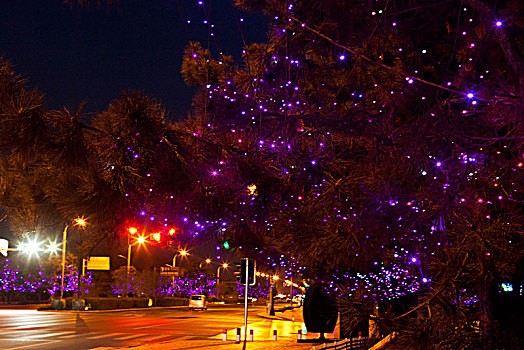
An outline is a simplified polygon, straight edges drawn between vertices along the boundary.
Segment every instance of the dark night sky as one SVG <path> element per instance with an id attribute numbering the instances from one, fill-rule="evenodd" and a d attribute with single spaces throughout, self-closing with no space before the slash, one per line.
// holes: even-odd
<path id="1" fill-rule="evenodd" d="M 50 109 L 67 105 L 73 105 L 85 99 L 88 101 L 87 111 L 94 112 L 102 110 L 125 89 L 142 89 L 146 94 L 156 97 L 166 106 L 172 117 L 184 116 L 189 110 L 193 91 L 183 81 L 180 73 L 183 51 L 189 39 L 201 41 L 205 48 L 208 42 L 208 26 L 203 23 L 207 16 L 211 19 L 219 49 L 238 58 L 241 51 L 241 37 L 237 21 L 239 16 L 245 19 L 241 27 L 248 42 L 260 42 L 265 40 L 266 22 L 260 15 L 243 14 L 233 8 L 230 0 L 205 0 L 206 12 L 198 4 L 198 0 L 120 0 L 118 6 L 96 6 L 72 8 L 63 4 L 61 0 L 0 0 L 0 54 L 12 62 L 17 72 L 29 78 L 29 85 L 46 93 Z M 213 43 L 210 48 L 217 53 L 217 46 Z M 184 25 L 187 19 L 192 20 L 188 26 Z M 211 1 L 211 12 L 207 7 Z"/>

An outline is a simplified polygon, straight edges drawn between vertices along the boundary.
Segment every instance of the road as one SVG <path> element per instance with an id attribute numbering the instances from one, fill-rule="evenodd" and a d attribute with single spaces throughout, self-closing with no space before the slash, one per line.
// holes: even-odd
<path id="1" fill-rule="evenodd" d="M 188 311 L 187 307 L 158 308 L 109 311 L 38 311 L 34 309 L 0 309 L 0 348 L 5 350 L 26 349 L 52 350 L 67 349 L 80 350 L 84 349 L 133 347 L 158 344 L 172 344 L 165 349 L 187 348 L 176 346 L 177 342 L 186 344 L 193 343 L 192 348 L 196 349 L 205 342 L 211 342 L 217 345 L 222 344 L 222 330 L 226 328 L 228 341 L 234 343 L 237 327 L 243 328 L 244 320 L 244 305 L 210 305 L 207 311 Z M 269 342 L 273 340 L 273 330 L 277 330 L 278 342 L 296 343 L 298 329 L 302 327 L 301 309 L 287 310 L 276 318 L 265 317 L 265 306 L 249 307 L 248 329 L 254 329 L 254 341 Z M 307 349 L 311 345 L 301 344 L 294 348 Z"/>

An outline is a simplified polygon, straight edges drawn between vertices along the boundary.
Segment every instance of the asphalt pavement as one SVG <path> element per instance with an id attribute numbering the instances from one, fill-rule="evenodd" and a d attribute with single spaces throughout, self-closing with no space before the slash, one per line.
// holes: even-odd
<path id="1" fill-rule="evenodd" d="M 314 343 L 298 343 L 298 335 L 301 327 L 305 333 L 301 308 L 292 308 L 285 306 L 276 312 L 275 316 L 268 315 L 264 306 L 251 305 L 248 323 L 248 331 L 253 332 L 253 342 L 249 336 L 245 344 L 243 327 L 244 309 L 238 305 L 216 305 L 205 311 L 188 311 L 186 307 L 180 307 L 99 311 L 49 310 L 38 313 L 36 305 L 28 306 L 0 306 L 0 349 L 76 350 L 135 349 L 194 349 L 215 349 L 219 350 L 232 349 L 287 349 L 285 350 L 311 349 Z M 306 334 L 300 336 L 305 339 L 318 338 L 318 334 Z M 236 342 L 237 327 L 241 327 L 241 341 Z M 327 334 L 326 338 L 334 338 L 334 334 Z M 223 329 L 226 333 L 226 340 L 223 339 Z M 275 340 L 274 331 L 278 332 Z"/>
<path id="2" fill-rule="evenodd" d="M 93 350 L 126 349 L 149 350 L 169 350 L 173 349 L 188 350 L 206 349 L 221 350 L 235 349 L 242 350 L 279 350 L 283 349 L 288 350 L 301 350 L 310 349 L 316 344 L 312 342 L 298 342 L 298 332 L 293 334 L 277 334 L 276 338 L 266 339 L 256 339 L 244 341 L 244 331 L 242 327 L 241 332 L 241 341 L 236 343 L 236 330 L 227 331 L 226 340 L 224 340 L 222 334 L 217 336 L 209 337 L 193 337 L 189 339 L 177 339 L 173 341 L 151 344 L 121 347 L 100 347 Z M 290 313 L 277 313 L 274 317 L 263 313 L 258 313 L 255 317 L 276 320 L 290 321 L 299 314 L 293 310 Z M 318 334 L 302 335 L 302 339 L 307 339 L 311 340 L 318 337 Z M 335 334 L 327 335 L 328 339 L 334 335 Z"/>

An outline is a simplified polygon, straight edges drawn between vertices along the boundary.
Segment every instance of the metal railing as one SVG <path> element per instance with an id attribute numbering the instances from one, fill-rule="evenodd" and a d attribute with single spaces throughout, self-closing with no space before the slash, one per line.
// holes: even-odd
<path id="1" fill-rule="evenodd" d="M 325 343 L 321 345 L 313 346 L 310 350 L 328 349 L 335 350 L 352 350 L 361 349 L 367 347 L 368 343 L 368 337 L 362 337 L 360 338 L 351 338 L 338 341 L 331 343 Z"/>

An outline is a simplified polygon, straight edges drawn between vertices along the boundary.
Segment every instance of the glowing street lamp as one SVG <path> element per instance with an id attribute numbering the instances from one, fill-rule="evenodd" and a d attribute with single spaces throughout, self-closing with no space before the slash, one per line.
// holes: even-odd
<path id="1" fill-rule="evenodd" d="M 59 245 L 55 240 L 54 242 L 50 242 L 46 250 L 48 252 L 51 254 L 57 254 L 57 253 L 59 249 Z"/>
<path id="2" fill-rule="evenodd" d="M 199 267 L 200 270 L 202 268 L 202 264 L 204 264 L 204 263 L 208 265 L 211 263 L 212 259 L 208 258 L 207 257 L 204 261 L 200 262 Z"/>
<path id="3" fill-rule="evenodd" d="M 173 260 L 173 262 L 172 267 L 175 268 L 176 266 L 176 257 L 180 255 L 180 256 L 184 257 L 188 255 L 189 255 L 188 251 L 184 249 L 183 249 L 178 252 L 178 253 L 174 255 Z M 175 278 L 173 275 L 172 280 L 172 289 L 174 295 L 175 282 Z"/>
<path id="4" fill-rule="evenodd" d="M 23 242 L 19 244 L 17 250 L 30 256 L 34 255 L 38 255 L 39 252 L 43 250 L 41 247 L 41 242 L 37 241 L 36 237 L 32 239 L 28 238 L 27 242 Z"/>
<path id="5" fill-rule="evenodd" d="M 181 250 L 176 254 L 175 255 L 173 258 L 173 265 L 171 266 L 176 267 L 176 257 L 179 256 L 185 257 L 185 256 L 189 255 L 188 251 L 187 251 L 183 249 L 184 250 Z"/>
<path id="6" fill-rule="evenodd" d="M 136 239 L 136 243 L 141 244 L 142 244 L 146 243 L 147 239 L 145 236 L 140 236 Z"/>
<path id="7" fill-rule="evenodd" d="M 127 266 L 126 283 L 128 290 L 129 288 L 129 279 L 131 263 L 131 248 L 133 244 L 136 244 L 141 245 L 146 243 L 147 242 L 147 238 L 143 235 L 138 236 L 135 243 L 131 243 L 129 239 L 129 234 L 128 237 L 128 245 Z M 131 233 L 136 233 L 137 229 L 133 227 L 132 227 L 127 230 Z"/>
<path id="8" fill-rule="evenodd" d="M 69 225 L 68 223 L 64 228 L 63 235 L 62 260 L 61 281 L 60 295 L 60 299 L 63 299 L 63 288 L 64 284 L 65 266 L 66 248 L 67 236 L 67 232 Z M 88 225 L 86 221 L 83 217 L 74 219 L 74 226 L 84 228 Z"/>
<path id="9" fill-rule="evenodd" d="M 220 269 L 226 269 L 230 266 L 229 265 L 228 263 L 224 263 L 218 267 L 217 272 L 217 296 L 220 292 L 220 288 L 219 286 L 220 278 Z"/>

